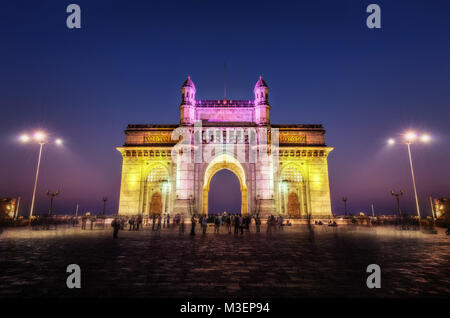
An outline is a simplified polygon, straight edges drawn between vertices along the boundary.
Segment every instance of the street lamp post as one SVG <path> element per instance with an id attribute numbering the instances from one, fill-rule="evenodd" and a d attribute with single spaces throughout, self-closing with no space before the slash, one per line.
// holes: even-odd
<path id="1" fill-rule="evenodd" d="M 44 143 L 42 142 L 40 142 L 40 148 L 39 152 L 38 161 L 35 178 L 35 181 L 34 186 L 32 199 L 29 218 L 31 219 L 33 215 L 34 206 L 36 191 L 38 178 L 40 165 L 43 147 Z"/>
<path id="2" fill-rule="evenodd" d="M 40 165 L 43 149 L 44 144 L 48 143 L 46 134 L 40 131 L 38 131 L 34 133 L 33 137 L 31 137 L 27 134 L 20 135 L 20 139 L 23 143 L 27 143 L 33 139 L 38 142 L 40 146 L 36 171 L 35 178 L 34 186 L 31 205 L 30 210 L 30 214 L 29 216 L 30 222 L 33 215 L 34 210 L 34 206 L 36 194 L 38 178 L 39 174 Z M 61 145 L 63 140 L 59 139 L 59 138 L 55 140 L 55 144 L 57 145 Z"/>
<path id="3" fill-rule="evenodd" d="M 417 135 L 415 132 L 409 131 L 411 132 L 407 132 L 404 136 L 405 144 L 407 145 L 409 160 L 410 167 L 412 179 L 413 187 L 415 198 L 416 208 L 417 214 L 419 221 L 419 225 L 421 217 L 419 202 L 417 192 L 414 172 L 412 160 L 411 149 L 411 144 L 417 139 Z M 420 141 L 426 143 L 430 141 L 431 137 L 427 134 L 423 134 L 420 138 Z M 394 145 L 395 144 L 395 140 L 391 137 L 388 141 L 389 146 L 390 145 Z"/>
<path id="4" fill-rule="evenodd" d="M 344 203 L 344 211 L 346 217 L 347 215 L 347 203 L 346 205 L 347 201 L 347 197 L 343 197 L 342 199 Z"/>
<path id="5" fill-rule="evenodd" d="M 412 179 L 414 192 L 416 204 L 417 214 L 420 221 L 421 216 L 420 213 L 420 209 L 419 205 L 417 192 L 416 187 L 414 172 L 413 167 L 411 152 L 410 146 L 411 142 L 408 141 L 406 144 L 407 144 L 409 159 L 410 166 Z"/>
<path id="6" fill-rule="evenodd" d="M 105 215 L 106 208 L 106 204 L 107 198 L 105 195 L 102 199 L 104 203 L 103 211 L 103 215 Z"/>
<path id="7" fill-rule="evenodd" d="M 46 194 L 51 197 L 50 198 L 49 214 L 47 215 L 51 216 L 52 211 L 53 201 L 54 197 L 58 195 L 59 194 L 59 190 L 54 193 L 50 192 L 50 190 L 47 190 Z"/>
<path id="8" fill-rule="evenodd" d="M 398 213 L 399 213 L 399 217 L 402 217 L 402 213 L 400 205 L 400 196 L 404 195 L 403 194 L 403 191 L 401 190 L 397 193 L 394 192 L 394 190 L 391 191 L 392 196 L 395 196 L 396 197 Z"/>

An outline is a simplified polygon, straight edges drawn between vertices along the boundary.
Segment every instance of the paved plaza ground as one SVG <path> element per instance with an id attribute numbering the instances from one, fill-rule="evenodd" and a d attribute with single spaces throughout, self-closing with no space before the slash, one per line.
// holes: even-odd
<path id="1" fill-rule="evenodd" d="M 159 235 L 146 228 L 141 231 L 120 231 L 118 240 L 112 240 L 112 229 L 84 231 L 77 227 L 61 227 L 56 230 L 31 231 L 25 228 L 7 229 L 0 236 L 0 297 L 209 297 L 333 297 L 337 296 L 354 297 L 408 297 L 429 296 L 450 297 L 450 239 L 441 228 L 438 235 L 428 235 L 415 231 L 397 231 L 389 227 L 358 227 L 350 225 L 334 228 L 326 226 L 314 226 L 312 231 L 305 225 L 296 225 L 268 235 L 263 227 L 262 233 L 228 234 L 223 227 L 220 234 L 214 234 L 212 226 L 206 235 L 189 236 L 187 227 L 185 235 L 180 235 L 177 229 L 164 230 Z M 68 289 L 66 285 L 66 266 L 72 263 L 80 265 L 82 273 L 82 289 Z M 381 280 L 381 289 L 371 290 L 366 287 L 366 267 L 373 263 L 380 265 L 382 271 Z"/>

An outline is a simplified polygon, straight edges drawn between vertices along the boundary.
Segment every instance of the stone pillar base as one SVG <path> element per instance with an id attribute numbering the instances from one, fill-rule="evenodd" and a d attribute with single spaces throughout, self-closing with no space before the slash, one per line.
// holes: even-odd
<path id="1" fill-rule="evenodd" d="M 261 218 L 265 218 L 271 214 L 276 215 L 275 202 L 273 199 L 262 199 L 258 201 L 259 210 L 259 214 Z"/>
<path id="2" fill-rule="evenodd" d="M 170 211 L 171 214 L 175 214 L 179 213 L 180 214 L 184 214 L 185 217 L 190 217 L 190 200 L 188 199 L 176 199 L 176 200 L 173 207 L 173 211 Z"/>

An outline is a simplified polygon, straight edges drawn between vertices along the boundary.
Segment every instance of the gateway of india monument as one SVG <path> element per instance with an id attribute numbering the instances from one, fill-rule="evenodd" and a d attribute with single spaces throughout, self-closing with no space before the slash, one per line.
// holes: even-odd
<path id="1" fill-rule="evenodd" d="M 208 214 L 208 198 L 210 182 L 215 173 L 222 169 L 228 169 L 236 175 L 240 183 L 241 199 L 241 210 L 227 212 L 246 214 L 260 213 L 261 218 L 271 214 L 289 217 L 327 217 L 332 215 L 330 197 L 327 157 L 332 148 L 325 145 L 325 130 L 319 124 L 294 124 L 278 125 L 270 123 L 269 88 L 261 76 L 254 86 L 254 100 L 196 100 L 196 88 L 189 76 L 181 87 L 180 124 L 130 124 L 125 131 L 125 144 L 117 149 L 123 157 L 119 210 L 120 215 L 154 214 L 163 213 L 191 215 Z"/>

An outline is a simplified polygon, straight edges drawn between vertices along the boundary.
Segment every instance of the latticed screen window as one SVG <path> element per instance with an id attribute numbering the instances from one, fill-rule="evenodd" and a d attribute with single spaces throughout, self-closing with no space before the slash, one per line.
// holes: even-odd
<path id="1" fill-rule="evenodd" d="M 153 168 L 148 175 L 147 180 L 149 182 L 158 182 L 167 181 L 168 179 L 168 174 L 165 168 L 161 166 L 157 166 Z"/>
<path id="2" fill-rule="evenodd" d="M 297 167 L 293 166 L 288 166 L 290 167 L 285 168 L 282 175 L 282 179 L 283 181 L 294 182 L 302 182 L 303 180 L 301 173 Z"/>

